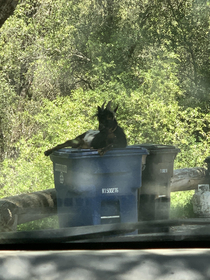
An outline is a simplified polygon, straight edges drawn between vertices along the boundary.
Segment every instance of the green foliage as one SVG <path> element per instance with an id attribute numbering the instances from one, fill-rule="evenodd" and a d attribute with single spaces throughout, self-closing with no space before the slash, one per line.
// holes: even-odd
<path id="1" fill-rule="evenodd" d="M 176 54 L 177 75 L 179 79 L 179 85 L 183 90 L 184 95 L 179 101 L 194 107 L 198 106 L 201 99 L 203 108 L 208 109 L 204 102 L 209 100 L 209 42 L 208 38 L 210 9 L 206 1 L 167 1 L 163 0 L 159 1 L 100 1 L 65 1 L 36 1 L 29 0 L 20 2 L 13 17 L 9 19 L 1 29 L 0 52 L 0 59 L 2 67 L 2 72 L 6 74 L 8 85 L 13 85 L 18 95 L 35 96 L 43 96 L 54 99 L 58 94 L 69 95 L 72 89 L 80 87 L 87 89 L 94 89 L 120 75 L 121 80 L 125 84 L 127 89 L 138 87 L 142 82 L 142 78 L 139 72 L 152 69 L 151 62 L 159 56 L 160 50 L 164 47 L 167 52 Z"/>
<path id="2" fill-rule="evenodd" d="M 180 191 L 182 192 L 171 193 L 171 198 L 170 217 L 171 219 L 182 218 L 192 218 L 197 216 L 193 213 L 192 199 L 194 192 L 195 191 L 184 191 L 186 192 Z"/>
<path id="3" fill-rule="evenodd" d="M 209 136 L 203 132 L 204 118 L 208 121 L 208 115 L 204 115 L 197 109 L 188 109 L 182 112 L 175 98 L 177 91 L 177 86 L 171 82 L 159 83 L 157 76 L 155 82 L 155 88 L 150 76 L 145 73 L 145 81 L 139 89 L 127 95 L 125 88 L 117 82 L 107 84 L 106 88 L 86 92 L 81 89 L 74 91 L 70 97 L 59 97 L 52 101 L 45 99 L 42 100 L 42 105 L 36 114 L 34 110 L 25 112 L 21 117 L 20 121 L 24 134 L 15 146 L 18 156 L 15 161 L 13 158 L 7 158 L 2 162 L 1 169 L 0 183 L 2 187 L 0 192 L 1 196 L 11 195 L 45 189 L 53 187 L 53 183 L 52 164 L 49 159 L 44 156 L 43 152 L 50 147 L 63 142 L 80 134 L 89 129 L 93 128 L 97 129 L 97 122 L 96 118 L 92 118 L 96 111 L 96 104 L 101 104 L 106 100 L 114 100 L 115 105 L 119 104 L 119 122 L 126 132 L 129 144 L 137 144 L 146 142 L 177 145 L 182 151 L 177 157 L 176 168 L 187 167 L 193 167 L 198 165 L 202 165 L 205 158 L 209 153 Z M 200 142 L 196 142 L 195 130 L 199 132 L 203 138 Z M 168 94 L 167 99 L 163 96 L 170 88 L 170 95 Z M 115 94 L 118 89 L 122 94 Z M 192 121 L 192 116 L 196 115 L 196 118 Z M 160 71 L 160 80 L 162 74 Z M 192 124 L 188 124 L 191 120 Z M 147 90 L 145 93 L 145 86 Z"/>
<path id="4" fill-rule="evenodd" d="M 23 224 L 18 225 L 17 228 L 18 231 L 38 230 L 51 229 L 55 229 L 59 228 L 58 219 L 57 215 L 52 217 L 45 218 L 38 220 L 34 221 Z"/>

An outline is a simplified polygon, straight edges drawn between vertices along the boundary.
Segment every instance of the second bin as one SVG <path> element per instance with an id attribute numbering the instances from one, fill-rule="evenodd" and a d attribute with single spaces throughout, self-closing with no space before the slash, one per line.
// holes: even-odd
<path id="1" fill-rule="evenodd" d="M 146 164 L 146 168 L 142 173 L 142 186 L 139 192 L 139 220 L 151 220 L 168 219 L 170 210 L 170 184 L 173 173 L 174 165 L 174 161 L 177 155 L 180 150 L 171 145 L 149 144 L 144 144 L 140 145 L 135 145 L 139 147 L 146 148 L 149 152 L 149 156 L 147 156 Z"/>

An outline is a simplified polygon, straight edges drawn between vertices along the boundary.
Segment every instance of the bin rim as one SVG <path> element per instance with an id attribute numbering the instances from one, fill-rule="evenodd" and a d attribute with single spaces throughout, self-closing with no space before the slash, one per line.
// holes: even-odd
<path id="1" fill-rule="evenodd" d="M 98 153 L 98 151 L 94 149 L 82 149 L 68 148 L 64 148 L 54 152 L 50 155 L 51 160 L 53 157 L 72 158 L 86 158 L 101 157 Z M 146 148 L 140 147 L 127 146 L 126 148 L 114 148 L 104 154 L 102 158 L 111 157 L 130 156 L 149 155 L 149 152 Z"/>
<path id="2" fill-rule="evenodd" d="M 159 154 L 167 153 L 165 154 L 169 153 L 178 154 L 180 151 L 180 149 L 175 147 L 176 146 L 171 145 L 157 144 L 149 143 L 146 143 L 142 144 L 137 144 L 132 146 L 135 147 L 139 147 L 146 148 L 149 152 L 149 154 L 156 154 L 161 153 Z"/>

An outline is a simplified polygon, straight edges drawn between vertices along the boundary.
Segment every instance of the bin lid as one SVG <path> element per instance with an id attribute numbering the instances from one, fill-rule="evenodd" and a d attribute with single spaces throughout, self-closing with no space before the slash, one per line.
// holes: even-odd
<path id="1" fill-rule="evenodd" d="M 54 157 L 71 158 L 86 158 L 99 157 L 98 151 L 97 150 L 89 149 L 81 149 L 69 148 L 65 148 L 54 152 L 50 155 L 51 159 Z M 106 152 L 103 156 L 104 157 L 109 157 L 124 156 L 128 156 L 133 155 L 131 156 L 148 155 L 149 153 L 149 151 L 145 148 L 139 146 L 139 147 L 128 146 L 125 148 L 116 148 Z"/>
<path id="2" fill-rule="evenodd" d="M 180 149 L 179 149 L 172 145 L 156 144 L 149 143 L 145 143 L 143 144 L 133 145 L 133 147 L 139 147 L 146 148 L 149 152 L 150 154 L 163 153 L 174 153 L 176 154 L 180 152 Z"/>

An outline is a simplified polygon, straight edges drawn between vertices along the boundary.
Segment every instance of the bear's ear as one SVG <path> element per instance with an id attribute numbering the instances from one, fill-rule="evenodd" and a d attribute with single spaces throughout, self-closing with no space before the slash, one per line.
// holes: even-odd
<path id="1" fill-rule="evenodd" d="M 113 101 L 109 101 L 107 104 L 106 109 L 109 111 L 111 111 L 111 102 Z"/>
<path id="2" fill-rule="evenodd" d="M 116 113 L 118 109 L 118 104 L 114 110 L 115 114 Z"/>
<path id="3" fill-rule="evenodd" d="M 102 104 L 101 108 L 102 112 L 104 110 L 104 106 L 106 102 L 106 101 Z M 98 105 L 98 107 L 99 107 L 99 106 Z"/>

